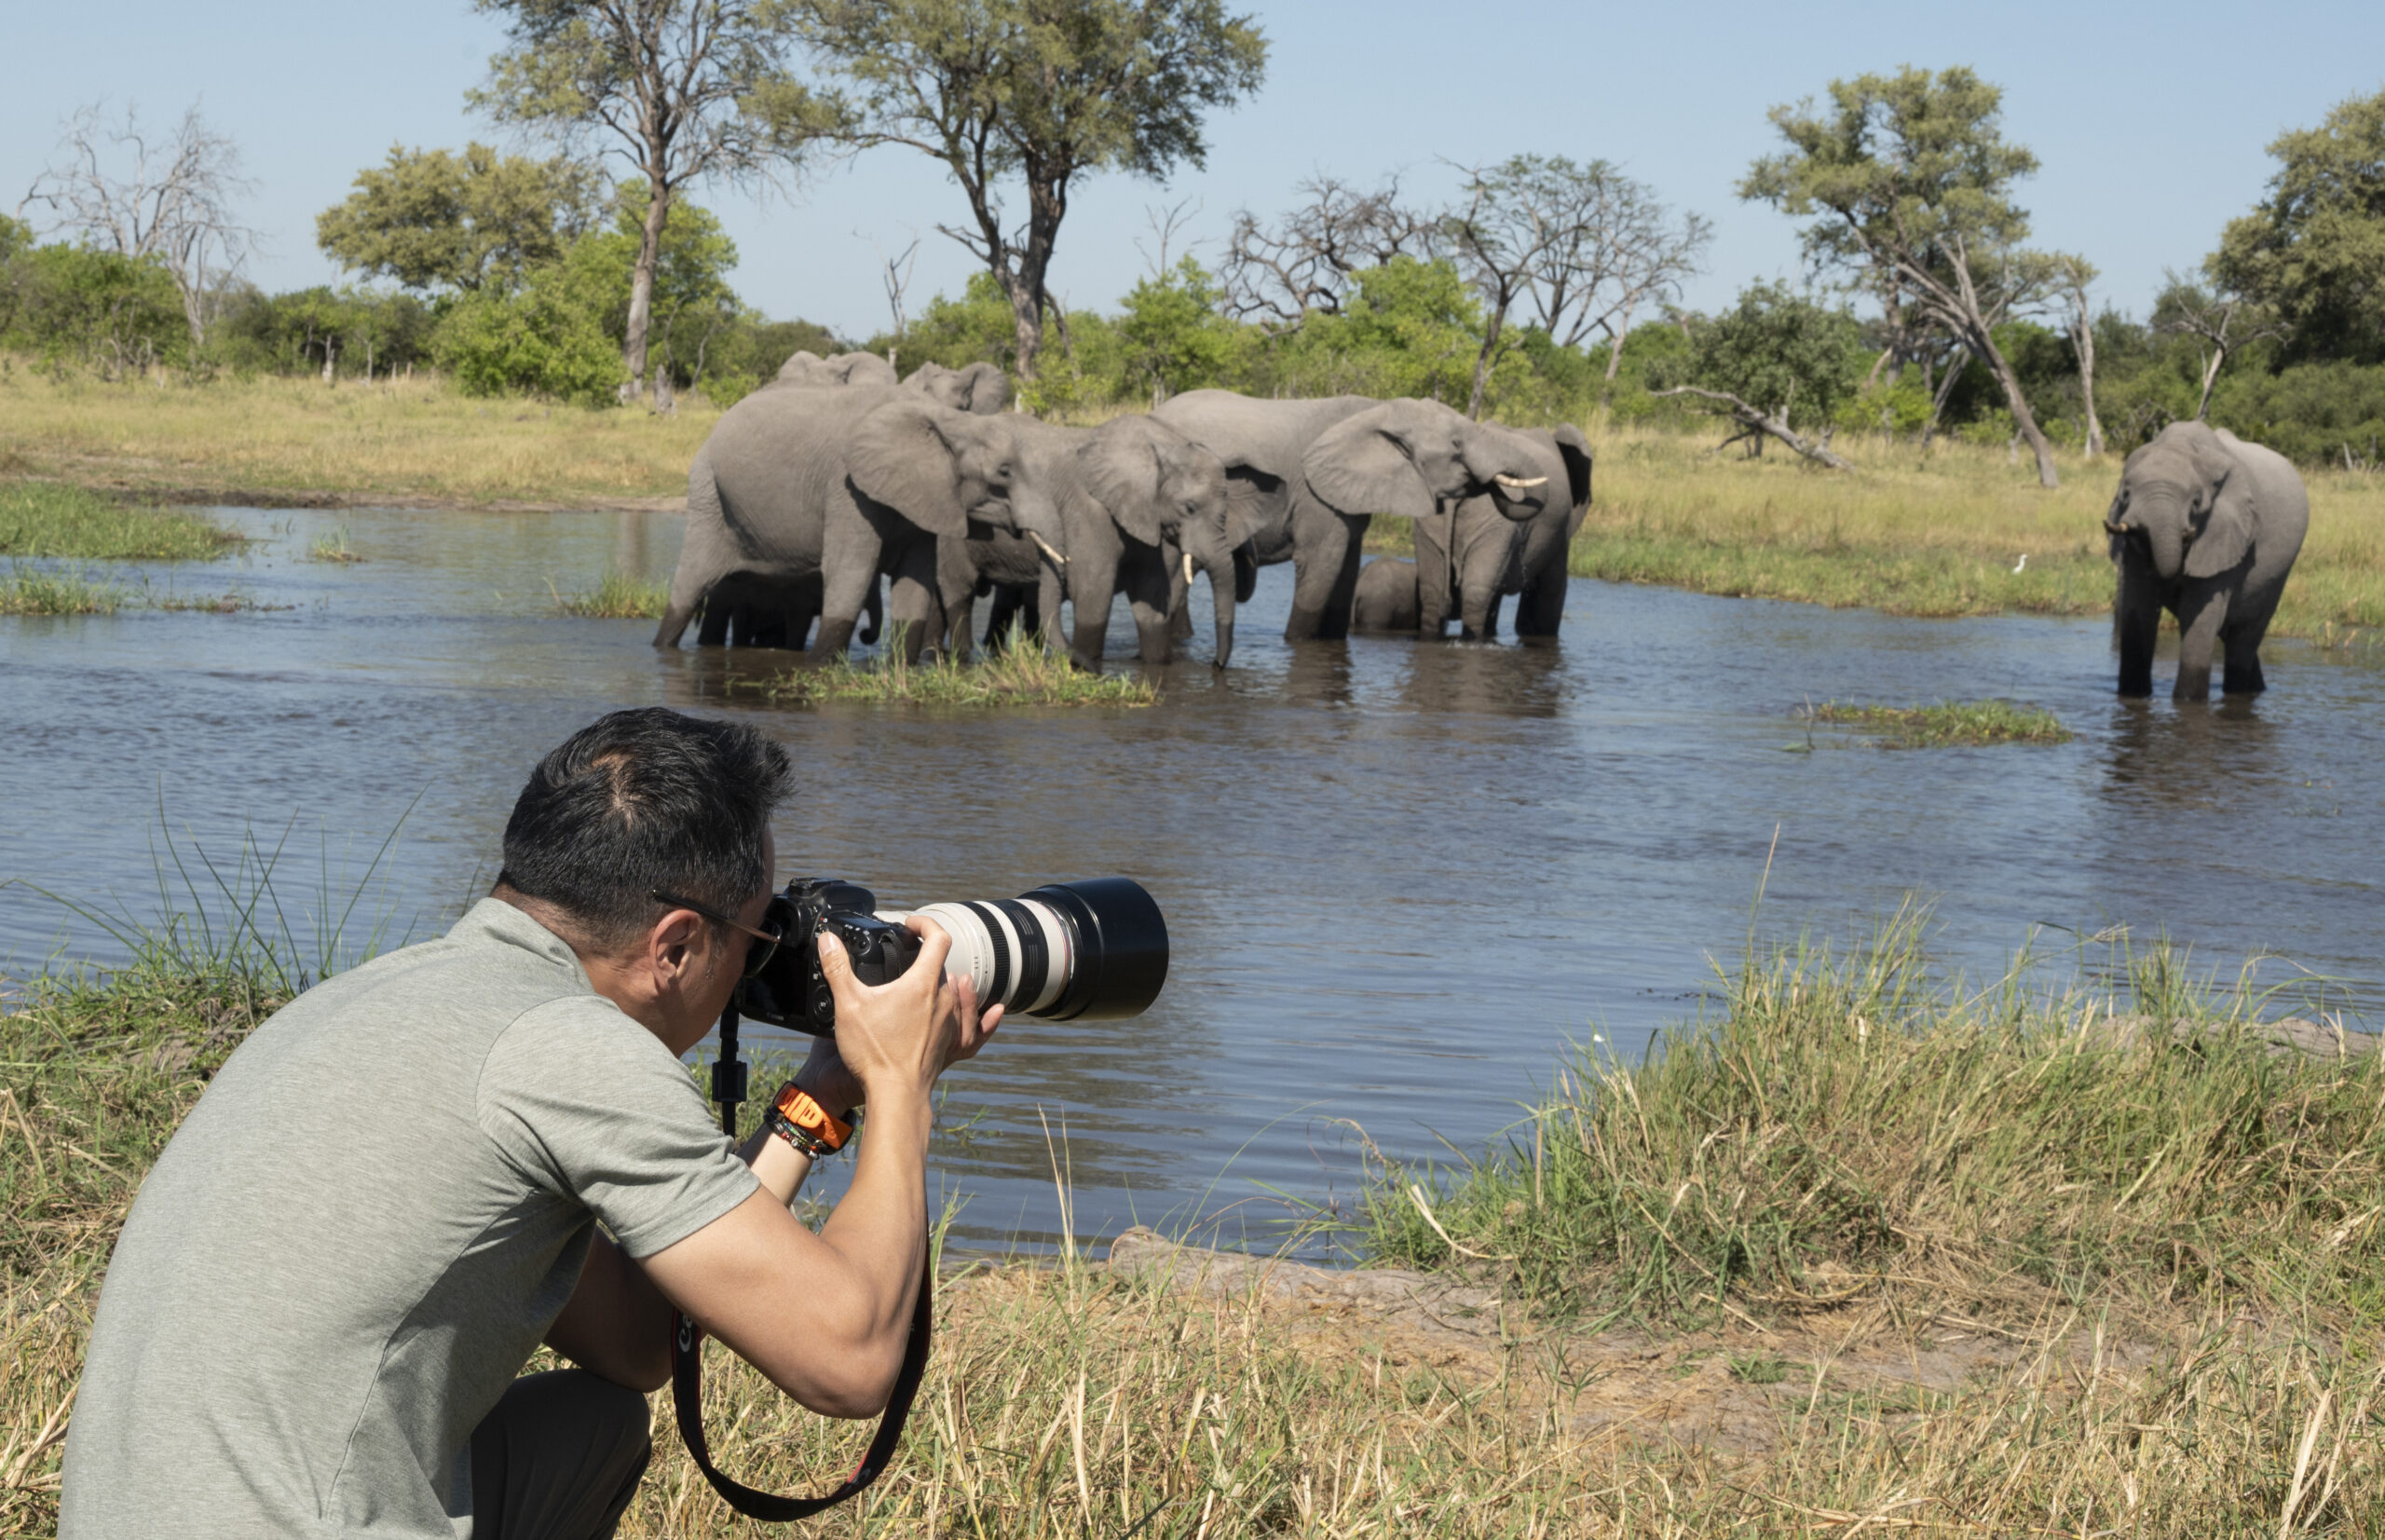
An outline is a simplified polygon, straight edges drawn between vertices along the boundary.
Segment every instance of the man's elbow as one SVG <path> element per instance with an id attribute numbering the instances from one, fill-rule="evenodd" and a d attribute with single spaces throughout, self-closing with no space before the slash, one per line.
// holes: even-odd
<path id="1" fill-rule="evenodd" d="M 902 1356 L 899 1340 L 891 1353 L 867 1347 L 849 1349 L 831 1355 L 829 1362 L 808 1362 L 795 1374 L 772 1377 L 780 1387 L 812 1412 L 827 1417 L 858 1420 L 879 1417 L 885 1411 L 900 1373 Z"/>

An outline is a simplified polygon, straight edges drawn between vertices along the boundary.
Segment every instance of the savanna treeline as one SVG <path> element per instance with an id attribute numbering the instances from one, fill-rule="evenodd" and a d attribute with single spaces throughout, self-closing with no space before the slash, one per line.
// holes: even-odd
<path id="1" fill-rule="evenodd" d="M 1044 414 L 1144 406 L 1186 388 L 1424 397 L 1519 423 L 1609 417 L 1712 429 L 1717 439 L 1834 463 L 1833 440 L 1954 436 L 2030 457 L 2051 485 L 2054 451 L 2127 450 L 2173 421 L 2202 416 L 2304 461 L 2374 466 L 2385 441 L 2385 92 L 2344 102 L 2269 145 L 2276 171 L 2257 202 L 2175 267 L 2148 314 L 2130 314 L 2101 293 L 2093 256 L 2037 247 L 2020 189 L 2040 164 L 2003 120 L 2000 89 L 1964 67 L 1859 75 L 1772 111 L 1736 194 L 1801 222 L 1805 270 L 1751 283 L 1710 314 L 1680 304 L 1710 255 L 1707 221 L 1606 160 L 1560 145 L 1434 173 L 1431 197 L 1372 167 L 1316 173 L 1282 207 L 1236 211 L 1224 235 L 1186 229 L 1182 205 L 1153 212 L 1143 277 L 1124 294 L 1077 307 L 1059 279 L 1069 207 L 1089 181 L 1122 174 L 1157 185 L 1206 159 L 1206 120 L 1261 89 L 1268 44 L 1258 20 L 1209 0 L 685 0 L 640 8 L 536 0 L 480 0 L 509 33 L 471 105 L 497 125 L 551 141 L 552 154 L 396 145 L 317 219 L 316 238 L 348 281 L 274 294 L 245 281 L 238 151 L 193 112 L 170 134 L 89 110 L 71 124 L 52 170 L 0 230 L 0 351 L 110 378 L 279 374 L 338 381 L 434 369 L 468 393 L 671 407 L 691 390 L 722 406 L 770 379 L 788 354 L 867 348 L 900 364 L 998 362 Z M 704 198 L 786 190 L 833 157 L 903 154 L 938 160 L 955 188 L 935 236 L 965 246 L 978 269 L 959 294 L 907 295 L 916 252 L 886 253 L 887 324 L 866 338 L 762 315 L 730 283 L 740 255 Z"/>

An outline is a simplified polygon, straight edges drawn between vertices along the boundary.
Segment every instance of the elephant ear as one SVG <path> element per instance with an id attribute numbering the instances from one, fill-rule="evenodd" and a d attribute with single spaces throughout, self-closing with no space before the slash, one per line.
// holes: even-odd
<path id="1" fill-rule="evenodd" d="M 986 416 L 998 415 L 1007 409 L 1011 401 L 1011 388 L 1007 377 L 999 366 L 988 361 L 979 361 L 961 372 L 963 382 L 963 405 L 970 413 Z"/>
<path id="2" fill-rule="evenodd" d="M 1411 519 L 1430 517 L 1436 511 L 1435 497 L 1410 458 L 1403 443 L 1390 432 L 1381 407 L 1350 417 L 1315 439 L 1302 457 L 1302 470 L 1311 491 L 1327 506 L 1344 514 L 1390 514 Z"/>
<path id="3" fill-rule="evenodd" d="M 2252 492 L 2251 479 L 2215 437 L 2208 456 L 2198 443 L 2194 457 L 2198 472 L 2205 477 L 2209 511 L 2202 527 L 2187 550 L 2184 564 L 2186 577 L 2209 579 L 2233 568 L 2251 553 L 2257 512 Z"/>
<path id="4" fill-rule="evenodd" d="M 927 398 L 900 392 L 865 416 L 849 440 L 845 456 L 848 478 L 860 492 L 931 534 L 957 538 L 966 534 L 965 511 L 960 504 L 960 484 L 955 453 L 937 418 L 942 409 Z"/>
<path id="5" fill-rule="evenodd" d="M 1077 450 L 1080 473 L 1092 495 L 1121 531 L 1142 545 L 1156 546 L 1162 542 L 1161 524 L 1158 514 L 1161 466 L 1156 448 L 1137 419 L 1121 417 L 1095 431 Z"/>
<path id="6" fill-rule="evenodd" d="M 1586 435 L 1574 424 L 1561 424 L 1551 434 L 1565 465 L 1571 491 L 1571 506 L 1578 512 L 1591 503 L 1594 454 Z"/>

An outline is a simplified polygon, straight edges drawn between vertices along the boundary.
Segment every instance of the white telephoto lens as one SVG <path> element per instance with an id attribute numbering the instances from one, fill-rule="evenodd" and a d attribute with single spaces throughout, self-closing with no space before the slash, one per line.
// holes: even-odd
<path id="1" fill-rule="evenodd" d="M 1054 909 L 1039 900 L 1007 900 L 935 903 L 913 912 L 934 920 L 953 940 L 946 966 L 948 976 L 972 980 L 980 1008 L 1001 1003 L 1014 1014 L 1033 1015 L 1055 1004 L 1072 976 L 1076 963 L 1070 928 Z M 879 917 L 898 923 L 906 916 L 901 912 L 882 911 Z"/>

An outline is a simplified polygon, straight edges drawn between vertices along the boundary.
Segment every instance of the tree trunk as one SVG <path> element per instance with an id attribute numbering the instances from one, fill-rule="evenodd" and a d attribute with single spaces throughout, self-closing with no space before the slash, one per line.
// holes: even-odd
<path id="1" fill-rule="evenodd" d="M 2010 366 L 1993 343 L 1984 327 L 1980 327 L 1972 340 L 1977 354 L 1986 362 L 2003 388 L 2017 430 L 2028 442 L 2035 456 L 2039 483 L 2042 488 L 2052 489 L 2060 485 L 2051 445 L 2037 422 Z"/>
<path id="2" fill-rule="evenodd" d="M 638 400 L 646 370 L 651 304 L 661 234 L 668 213 L 672 189 L 655 167 L 649 167 L 650 203 L 642 226 L 640 248 L 634 267 L 625 331 L 623 363 L 626 377 L 619 389 L 623 403 Z"/>
<path id="3" fill-rule="evenodd" d="M 1506 306 L 1502 305 L 1493 307 L 1486 324 L 1485 336 L 1474 366 L 1467 414 L 1470 420 L 1480 421 L 1489 369 L 1503 331 Z"/>
<path id="4" fill-rule="evenodd" d="M 1629 333 L 1633 306 L 1627 304 L 1616 320 L 1603 378 L 1601 404 L 1610 403 L 1620 363 L 1620 350 Z"/>
<path id="5" fill-rule="evenodd" d="M 2201 392 L 2195 420 L 2199 422 L 2207 420 L 2207 412 L 2217 376 L 2223 366 L 2228 350 L 2223 345 L 2214 348 L 2203 368 Z"/>
<path id="6" fill-rule="evenodd" d="M 2092 327 L 2083 318 L 2074 338 L 2078 359 L 2078 371 L 2083 405 L 2085 435 L 2084 451 L 2090 457 L 2101 457 L 2105 448 L 2104 436 L 2096 408 L 2094 393 L 2094 361 Z"/>

